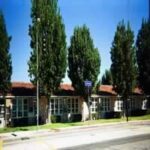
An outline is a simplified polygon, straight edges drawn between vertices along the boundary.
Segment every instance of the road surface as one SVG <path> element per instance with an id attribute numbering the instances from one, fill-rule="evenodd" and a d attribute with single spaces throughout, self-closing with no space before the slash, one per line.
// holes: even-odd
<path id="1" fill-rule="evenodd" d="M 20 141 L 14 141 L 6 143 L 3 144 L 3 150 L 34 150 L 32 149 L 39 150 L 54 150 L 58 149 L 69 150 L 96 150 L 100 149 L 111 150 L 133 150 L 131 149 L 139 150 L 143 149 L 144 150 L 149 150 L 150 148 L 150 122 L 145 122 L 139 123 L 121 123 L 113 125 L 99 126 L 81 128 L 62 130 L 64 131 L 52 132 L 48 135 L 50 136 L 42 137 L 40 136 L 33 139 L 27 138 L 29 137 L 25 137 Z"/>
<path id="2" fill-rule="evenodd" d="M 146 135 L 141 135 L 129 137 L 123 138 L 101 142 L 90 144 L 77 146 L 61 149 L 62 150 L 150 150 L 150 134 L 144 134 Z"/>

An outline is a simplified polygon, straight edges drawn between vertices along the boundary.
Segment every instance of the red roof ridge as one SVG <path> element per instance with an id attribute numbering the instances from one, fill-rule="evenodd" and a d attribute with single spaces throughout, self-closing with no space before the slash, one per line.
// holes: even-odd
<path id="1" fill-rule="evenodd" d="M 12 82 L 12 88 L 34 88 L 35 86 L 30 82 Z"/>
<path id="2" fill-rule="evenodd" d="M 113 90 L 113 86 L 111 85 L 100 85 L 99 90 L 99 91 L 104 92 L 110 93 L 111 94 L 115 94 L 116 96 L 116 92 Z"/>
<path id="3" fill-rule="evenodd" d="M 16 81 L 18 82 L 14 81 L 16 82 L 12 82 L 12 88 L 25 88 L 32 89 L 36 87 L 30 82 L 22 82 Z M 104 92 L 110 93 L 111 94 L 116 94 L 114 95 L 118 94 L 113 90 L 113 86 L 111 85 L 100 85 L 99 90 L 99 91 Z M 66 90 L 69 91 L 67 90 L 73 91 L 75 90 L 71 83 L 61 83 L 60 85 L 60 89 L 65 90 Z M 137 86 L 134 90 L 134 93 L 141 94 L 143 93 L 141 89 L 138 87 Z"/>
<path id="4" fill-rule="evenodd" d="M 134 93 L 139 94 L 143 94 L 143 90 L 141 88 L 137 87 L 135 87 L 134 92 Z"/>
<path id="5" fill-rule="evenodd" d="M 67 90 L 75 91 L 74 90 L 74 89 L 72 85 L 73 84 L 65 83 L 61 83 L 60 85 L 60 89 Z"/>

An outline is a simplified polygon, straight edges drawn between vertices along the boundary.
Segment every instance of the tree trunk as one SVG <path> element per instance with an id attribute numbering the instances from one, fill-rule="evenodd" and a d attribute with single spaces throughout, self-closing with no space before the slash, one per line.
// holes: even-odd
<path id="1" fill-rule="evenodd" d="M 83 98 L 82 107 L 82 120 L 83 122 L 89 119 L 89 109 L 88 104 Z"/>
<path id="2" fill-rule="evenodd" d="M 88 100 L 88 104 L 89 116 L 88 120 L 92 120 L 92 115 L 90 107 L 91 105 L 89 101 Z"/>
<path id="3" fill-rule="evenodd" d="M 48 102 L 47 114 L 48 118 L 48 123 L 52 123 L 51 114 L 51 96 L 47 96 Z"/>
<path id="4" fill-rule="evenodd" d="M 126 95 L 123 99 L 123 109 L 124 107 L 123 112 L 124 110 L 123 114 L 125 118 L 126 116 L 126 121 L 128 122 L 129 121 L 128 118 L 128 101 Z"/>
<path id="5" fill-rule="evenodd" d="M 3 98 L 4 102 L 4 114 L 5 126 L 7 126 L 7 120 L 8 122 L 7 117 L 7 111 L 6 100 L 6 96 L 3 97 L 4 99 Z"/>

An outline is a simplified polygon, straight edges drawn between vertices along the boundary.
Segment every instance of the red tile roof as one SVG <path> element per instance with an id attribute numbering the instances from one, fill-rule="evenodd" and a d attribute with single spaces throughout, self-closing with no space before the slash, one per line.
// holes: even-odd
<path id="1" fill-rule="evenodd" d="M 36 90 L 35 86 L 31 83 L 27 82 L 12 82 L 12 87 L 10 93 L 10 95 L 17 96 L 26 96 L 24 95 L 29 96 L 35 96 L 36 94 Z"/>
<path id="2" fill-rule="evenodd" d="M 143 94 L 143 92 L 140 88 L 136 87 L 134 90 L 134 93 L 137 94 Z"/>
<path id="3" fill-rule="evenodd" d="M 67 90 L 74 91 L 74 89 L 71 84 L 61 84 L 60 87 L 60 89 L 65 90 L 66 90 L 69 91 Z"/>
<path id="4" fill-rule="evenodd" d="M 31 89 L 36 87 L 31 83 L 29 82 L 12 82 L 12 88 L 26 88 Z M 70 85 L 72 84 L 61 84 L 60 87 L 60 89 L 65 90 L 69 90 L 74 91 L 74 88 Z"/>
<path id="5" fill-rule="evenodd" d="M 109 85 L 102 85 L 99 87 L 99 91 L 104 92 L 106 92 L 110 94 L 116 95 L 116 93 L 113 89 L 113 86 Z"/>
<path id="6" fill-rule="evenodd" d="M 27 82 L 26 82 L 12 82 L 12 89 L 15 88 L 21 88 L 32 89 L 36 87 L 31 83 Z M 99 87 L 99 91 L 104 92 L 111 94 L 116 95 L 116 93 L 113 89 L 113 86 L 109 85 L 102 85 Z M 74 91 L 74 89 L 71 84 L 61 84 L 60 87 L 60 89 L 67 91 Z M 138 94 L 142 94 L 142 90 L 138 88 L 135 88 L 134 93 Z"/>
<path id="7" fill-rule="evenodd" d="M 116 94 L 114 95 L 118 94 L 113 90 L 113 86 L 111 85 L 102 85 L 99 87 L 99 91 L 104 92 L 105 92 L 112 94 Z M 137 87 L 135 88 L 133 93 L 136 94 L 143 94 L 142 90 L 139 88 Z"/>
<path id="8" fill-rule="evenodd" d="M 12 82 L 12 88 L 26 88 L 30 89 L 34 88 L 34 85 L 32 83 L 26 82 Z"/>

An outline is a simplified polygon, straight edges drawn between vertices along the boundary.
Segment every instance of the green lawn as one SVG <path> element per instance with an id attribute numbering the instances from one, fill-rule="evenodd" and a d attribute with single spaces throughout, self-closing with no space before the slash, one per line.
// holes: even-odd
<path id="1" fill-rule="evenodd" d="M 92 125 L 107 123 L 123 122 L 127 121 L 126 120 L 126 118 L 122 118 L 118 119 L 103 119 L 88 121 L 83 122 L 67 123 L 57 123 L 42 125 L 39 126 L 38 129 L 47 129 L 58 130 L 60 128 L 64 128 L 76 126 Z M 11 127 L 6 128 L 2 128 L 0 129 L 0 133 L 12 132 L 21 131 L 37 130 L 37 127 L 35 126 L 27 126 L 25 127 L 17 127 L 9 128 Z M 129 117 L 129 121 L 144 120 L 150 120 L 150 114 L 148 115 L 141 116 L 135 117 Z"/>

